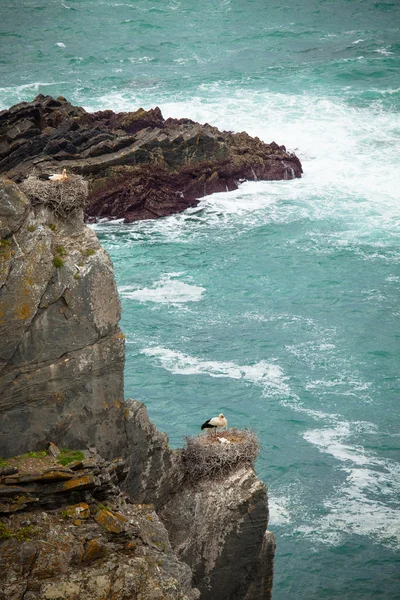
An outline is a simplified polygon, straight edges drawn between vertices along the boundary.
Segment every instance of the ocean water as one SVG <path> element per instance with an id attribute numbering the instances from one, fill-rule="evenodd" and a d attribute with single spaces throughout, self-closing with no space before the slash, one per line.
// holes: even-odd
<path id="1" fill-rule="evenodd" d="M 305 168 L 302 180 L 244 183 L 237 191 L 205 197 L 197 207 L 172 217 L 129 225 L 105 223 L 95 226 L 100 239 L 112 257 L 123 308 L 122 327 L 127 337 L 126 394 L 146 403 L 152 419 L 176 447 L 207 418 L 224 411 L 230 425 L 255 429 L 263 445 L 256 471 L 269 487 L 271 517 L 269 528 L 278 536 L 273 600 L 394 600 L 400 597 L 400 410 L 399 405 L 400 175 L 400 2 L 396 0 L 163 0 L 1 0 L 0 109 L 39 94 L 62 95 L 88 109 L 131 110 L 159 105 L 165 117 L 187 117 L 235 131 L 243 130 L 296 151 Z"/>

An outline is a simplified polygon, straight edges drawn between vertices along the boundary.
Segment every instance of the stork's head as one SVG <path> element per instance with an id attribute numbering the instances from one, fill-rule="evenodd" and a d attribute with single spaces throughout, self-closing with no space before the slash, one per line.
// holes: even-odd
<path id="1" fill-rule="evenodd" d="M 221 413 L 220 415 L 219 413 L 219 418 L 222 419 L 224 419 L 224 415 Z"/>

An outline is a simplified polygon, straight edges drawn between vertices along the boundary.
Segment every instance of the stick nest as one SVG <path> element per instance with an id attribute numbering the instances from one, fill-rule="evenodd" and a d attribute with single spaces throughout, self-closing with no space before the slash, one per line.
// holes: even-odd
<path id="1" fill-rule="evenodd" d="M 215 439 L 214 434 L 215 433 L 193 437 L 186 437 L 186 448 L 183 449 L 181 454 L 183 466 L 186 477 L 194 481 L 204 478 L 211 478 L 220 477 L 224 474 L 240 466 L 245 465 L 253 467 L 260 448 L 259 440 L 255 434 L 249 430 L 241 430 L 234 428 L 220 432 Z M 219 438 L 224 438 L 231 443 L 220 443 Z"/>
<path id="2" fill-rule="evenodd" d="M 56 217 L 63 218 L 69 217 L 84 207 L 88 194 L 88 182 L 82 177 L 78 175 L 69 175 L 67 181 L 55 182 L 48 180 L 43 180 L 34 175 L 31 175 L 22 182 L 20 187 L 29 199 L 33 206 L 41 205 L 46 206 L 51 210 Z"/>

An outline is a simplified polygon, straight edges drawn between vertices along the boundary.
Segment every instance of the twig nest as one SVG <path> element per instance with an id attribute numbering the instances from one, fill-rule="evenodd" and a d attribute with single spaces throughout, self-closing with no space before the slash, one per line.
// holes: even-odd
<path id="1" fill-rule="evenodd" d="M 77 211 L 83 208 L 88 195 L 88 183 L 82 176 L 70 174 L 66 180 L 62 181 L 54 181 L 39 179 L 36 175 L 31 175 L 21 183 L 20 187 L 29 199 L 33 206 L 43 205 L 48 207 L 52 211 L 54 215 L 60 218 L 65 218 L 72 215 Z"/>
<path id="2" fill-rule="evenodd" d="M 242 465 L 253 466 L 260 448 L 257 436 L 249 430 L 241 430 L 233 428 L 224 431 L 215 436 L 211 434 L 202 435 L 194 437 L 186 437 L 186 446 L 182 451 L 182 459 L 183 469 L 186 477 L 195 481 L 205 478 L 220 477 L 224 474 Z"/>

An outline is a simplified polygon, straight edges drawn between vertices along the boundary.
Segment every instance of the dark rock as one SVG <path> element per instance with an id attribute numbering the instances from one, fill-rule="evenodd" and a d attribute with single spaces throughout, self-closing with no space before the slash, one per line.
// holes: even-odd
<path id="1" fill-rule="evenodd" d="M 18 182 L 34 169 L 40 173 L 57 171 L 62 168 L 89 178 L 91 182 L 91 192 L 86 208 L 87 217 L 107 216 L 111 218 L 124 217 L 128 221 L 156 218 L 178 212 L 196 204 L 202 196 L 216 192 L 237 189 L 240 181 L 262 179 L 291 179 L 301 176 L 302 170 L 299 159 L 274 142 L 267 144 L 244 133 L 223 132 L 207 124 L 201 125 L 189 119 L 164 119 L 158 107 L 147 111 L 140 109 L 134 112 L 118 113 L 108 110 L 90 114 L 80 107 L 75 107 L 62 98 L 55 99 L 40 95 L 30 103 L 24 102 L 0 113 L 0 171 Z"/>

